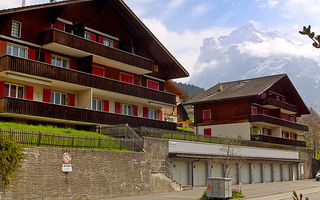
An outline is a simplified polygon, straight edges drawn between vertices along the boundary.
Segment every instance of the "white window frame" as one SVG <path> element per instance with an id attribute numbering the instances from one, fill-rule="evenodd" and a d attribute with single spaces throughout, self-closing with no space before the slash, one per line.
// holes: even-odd
<path id="1" fill-rule="evenodd" d="M 57 67 L 65 68 L 70 69 L 70 59 L 66 57 L 55 55 L 57 54 L 52 54 L 51 59 L 51 64 Z M 57 59 L 60 59 L 61 61 L 61 66 L 56 65 L 57 61 Z M 65 67 L 63 67 L 63 60 L 65 60 L 67 64 L 67 66 Z M 52 62 L 52 58 L 53 59 L 55 60 L 53 64 Z"/>
<path id="2" fill-rule="evenodd" d="M 23 89 L 23 97 L 21 99 L 26 99 L 25 98 L 25 86 L 16 84 L 9 83 L 5 83 L 5 85 L 9 85 L 8 94 L 7 98 L 8 97 L 14 98 L 19 98 L 20 99 L 19 97 L 18 96 L 18 87 L 22 87 Z M 10 93 L 11 95 L 11 87 L 12 85 L 16 86 L 16 93 L 15 97 L 11 97 Z"/>
<path id="3" fill-rule="evenodd" d="M 160 120 L 159 119 L 159 114 L 158 110 L 153 109 L 149 109 L 148 112 L 148 119 Z M 150 113 L 151 111 L 152 115 L 151 117 Z"/>
<path id="4" fill-rule="evenodd" d="M 51 91 L 50 96 L 50 103 L 57 105 L 68 105 L 69 99 L 68 100 L 68 95 L 65 93 L 55 91 Z M 56 94 L 58 94 L 59 92 L 60 96 L 59 103 L 57 103 L 55 102 L 56 98 L 55 99 Z M 62 104 L 62 95 L 65 95 L 66 96 L 65 100 L 65 104 Z M 53 103 L 51 100 L 53 98 Z M 53 96 L 52 95 L 53 93 Z"/>
<path id="5" fill-rule="evenodd" d="M 22 23 L 18 21 L 12 20 L 11 27 L 11 36 L 17 38 L 21 38 L 21 35 Z M 19 24 L 19 31 L 18 29 L 19 33 L 18 34 L 20 35 L 16 36 L 13 29 L 14 23 Z"/>
<path id="6" fill-rule="evenodd" d="M 91 32 L 87 31 L 85 31 L 84 34 L 84 39 L 89 40 L 91 40 Z"/>
<path id="7" fill-rule="evenodd" d="M 26 58 L 24 59 L 28 58 L 28 48 L 20 45 L 18 45 L 11 43 L 7 43 L 7 45 L 6 54 L 9 55 L 22 58 Z M 13 49 L 14 47 L 18 48 L 18 55 L 13 55 Z M 24 49 L 25 51 L 25 56 L 23 57 L 20 56 L 20 49 Z M 8 46 L 12 46 L 11 47 L 10 53 L 8 50 Z"/>
<path id="8" fill-rule="evenodd" d="M 93 98 L 92 101 L 92 110 L 97 111 L 104 111 L 103 110 L 103 100 Z M 101 109 L 99 110 L 98 107 L 98 102 L 101 102 Z M 94 100 L 95 102 L 95 110 L 94 107 Z"/>
<path id="9" fill-rule="evenodd" d="M 206 109 L 208 110 L 203 110 L 203 120 L 207 120 L 209 119 L 205 119 L 205 115 L 204 115 L 206 111 L 209 111 L 210 115 L 209 120 L 213 119 L 212 118 L 212 116 L 211 109 Z"/>
<path id="10" fill-rule="evenodd" d="M 104 37 L 103 38 L 103 45 L 110 47 L 114 47 L 114 41 L 111 39 Z M 108 41 L 110 45 L 105 44 L 107 43 L 107 42 Z"/>
<path id="11" fill-rule="evenodd" d="M 121 102 L 120 107 L 120 113 L 124 115 L 133 116 L 133 105 L 126 104 L 122 104 Z"/>

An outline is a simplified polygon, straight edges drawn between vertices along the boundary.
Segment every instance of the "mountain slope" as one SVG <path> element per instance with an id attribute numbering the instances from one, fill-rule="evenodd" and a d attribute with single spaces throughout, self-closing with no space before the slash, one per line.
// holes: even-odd
<path id="1" fill-rule="evenodd" d="M 189 83 L 205 88 L 208 88 L 220 82 L 278 74 L 287 73 L 289 77 L 308 106 L 311 106 L 320 112 L 320 49 L 314 49 L 310 43 L 304 43 L 294 38 L 275 32 L 263 32 L 258 30 L 251 24 L 246 24 L 241 27 L 233 31 L 230 35 L 220 37 L 216 40 L 214 37 L 205 39 L 203 42 L 198 60 L 194 66 L 196 72 L 189 78 Z"/>

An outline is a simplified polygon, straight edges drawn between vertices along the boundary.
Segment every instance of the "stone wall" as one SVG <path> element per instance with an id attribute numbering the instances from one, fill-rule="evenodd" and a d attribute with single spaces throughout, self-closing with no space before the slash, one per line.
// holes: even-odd
<path id="1" fill-rule="evenodd" d="M 109 197 L 136 195 L 149 193 L 153 190 L 149 159 L 148 153 L 130 152 L 104 151 L 73 149 L 39 148 L 27 148 L 25 151 L 25 159 L 15 175 L 14 182 L 10 188 L 6 190 L 6 195 L 3 194 L 3 188 L 0 199 L 7 200 L 16 200 L 41 199 L 45 200 L 74 199 L 80 198 L 85 199 L 105 199 Z M 62 173 L 62 161 L 61 157 L 64 152 L 69 152 L 72 157 L 72 165 L 73 171 L 68 174 Z"/>
<path id="2" fill-rule="evenodd" d="M 165 160 L 168 160 L 169 150 L 169 142 L 167 139 L 151 138 L 144 138 L 144 149 L 149 155 L 150 159 L 151 167 L 153 171 L 159 171 Z"/>
<path id="3" fill-rule="evenodd" d="M 299 151 L 299 155 L 300 159 L 304 165 L 304 174 L 301 175 L 301 179 L 306 179 L 311 178 L 315 175 L 312 174 L 312 152 L 310 151 L 305 150 L 303 151 Z"/>

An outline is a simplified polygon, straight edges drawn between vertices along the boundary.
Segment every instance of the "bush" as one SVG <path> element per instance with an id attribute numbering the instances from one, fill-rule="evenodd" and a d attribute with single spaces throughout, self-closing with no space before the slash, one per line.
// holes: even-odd
<path id="1" fill-rule="evenodd" d="M 241 188 L 239 187 L 234 187 L 232 190 L 232 199 L 238 199 L 246 197 L 245 196 L 242 192 Z"/>
<path id="2" fill-rule="evenodd" d="M 10 176 L 14 173 L 21 163 L 22 161 L 23 155 L 23 151 L 22 147 L 13 141 L 7 140 L 3 138 L 0 137 L 0 186 L 4 187 L 9 185 L 10 183 Z"/>

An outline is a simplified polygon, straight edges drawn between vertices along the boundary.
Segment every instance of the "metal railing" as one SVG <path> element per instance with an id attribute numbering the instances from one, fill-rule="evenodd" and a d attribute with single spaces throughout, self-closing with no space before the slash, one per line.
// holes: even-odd
<path id="1" fill-rule="evenodd" d="M 103 149 L 110 150 L 114 149 L 116 150 L 121 149 L 125 149 L 135 151 L 142 151 L 143 146 L 143 142 L 142 140 L 122 138 L 120 139 L 116 138 L 92 137 L 87 137 L 69 136 L 48 134 L 39 132 L 25 131 L 20 131 L 6 130 L 0 129 L 0 137 L 3 138 L 13 140 L 18 143 L 24 146 L 33 146 L 52 147 L 75 148 L 98 149 Z"/>

